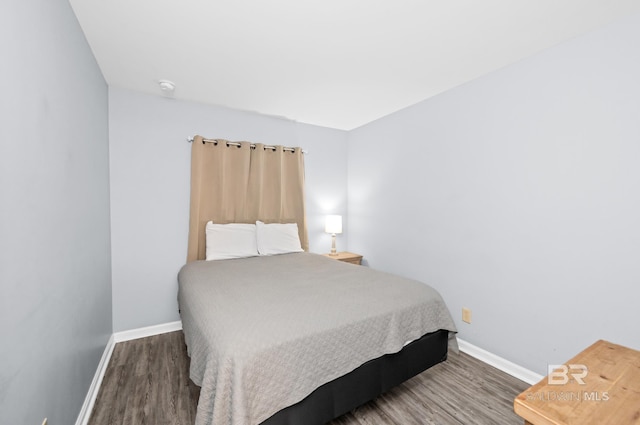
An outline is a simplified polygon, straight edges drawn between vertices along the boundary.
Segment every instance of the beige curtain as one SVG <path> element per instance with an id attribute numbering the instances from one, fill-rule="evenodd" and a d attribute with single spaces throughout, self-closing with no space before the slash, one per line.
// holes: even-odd
<path id="1" fill-rule="evenodd" d="M 308 244 L 304 196 L 304 160 L 301 148 L 294 148 L 293 152 L 283 150 L 282 146 L 265 149 L 265 145 L 256 143 L 253 149 L 250 142 L 240 142 L 238 147 L 225 140 L 218 140 L 214 142 L 204 142 L 203 136 L 195 136 L 192 144 L 190 220 L 187 262 L 205 259 L 205 224 L 210 220 L 216 223 L 254 223 L 257 219 L 267 223 L 297 223 L 302 247 L 307 252 Z"/>

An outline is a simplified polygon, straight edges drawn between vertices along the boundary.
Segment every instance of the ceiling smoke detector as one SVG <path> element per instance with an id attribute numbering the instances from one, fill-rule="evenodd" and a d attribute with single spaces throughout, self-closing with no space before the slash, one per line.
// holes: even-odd
<path id="1" fill-rule="evenodd" d="M 159 80 L 158 83 L 163 94 L 168 95 L 172 95 L 175 89 L 175 85 L 176 84 L 171 81 L 167 80 Z"/>

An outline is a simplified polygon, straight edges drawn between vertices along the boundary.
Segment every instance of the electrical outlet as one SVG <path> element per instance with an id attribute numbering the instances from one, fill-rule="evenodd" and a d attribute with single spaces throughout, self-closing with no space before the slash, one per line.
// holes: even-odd
<path id="1" fill-rule="evenodd" d="M 462 320 L 467 323 L 470 324 L 471 324 L 472 313 L 470 309 L 466 308 L 462 308 Z"/>

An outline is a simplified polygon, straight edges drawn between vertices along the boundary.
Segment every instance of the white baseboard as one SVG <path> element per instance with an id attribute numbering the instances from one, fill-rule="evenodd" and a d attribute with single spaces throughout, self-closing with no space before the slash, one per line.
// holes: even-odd
<path id="1" fill-rule="evenodd" d="M 160 334 L 181 330 L 182 330 L 182 325 L 181 321 L 176 321 L 162 324 L 124 331 L 114 333 L 115 342 L 117 343 Z"/>
<path id="2" fill-rule="evenodd" d="M 487 351 L 459 338 L 457 338 L 459 349 L 467 354 L 480 360 L 502 371 L 531 385 L 536 383 L 543 379 L 543 376 Z"/>
<path id="3" fill-rule="evenodd" d="M 87 425 L 96 400 L 97 396 L 99 390 L 112 354 L 115 346 L 114 334 L 113 333 L 108 341 L 87 394 L 80 412 L 76 421 L 76 425 Z"/>

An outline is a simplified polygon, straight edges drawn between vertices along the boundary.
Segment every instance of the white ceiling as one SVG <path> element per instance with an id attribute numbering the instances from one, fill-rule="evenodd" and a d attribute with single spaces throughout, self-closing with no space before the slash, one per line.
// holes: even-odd
<path id="1" fill-rule="evenodd" d="M 640 11 L 640 0 L 256 0 L 70 0 L 108 84 L 151 94 L 161 94 L 157 80 L 168 79 L 176 83 L 175 98 L 201 102 L 282 117 L 310 124 L 349 130 L 413 104 L 624 16 Z"/>

